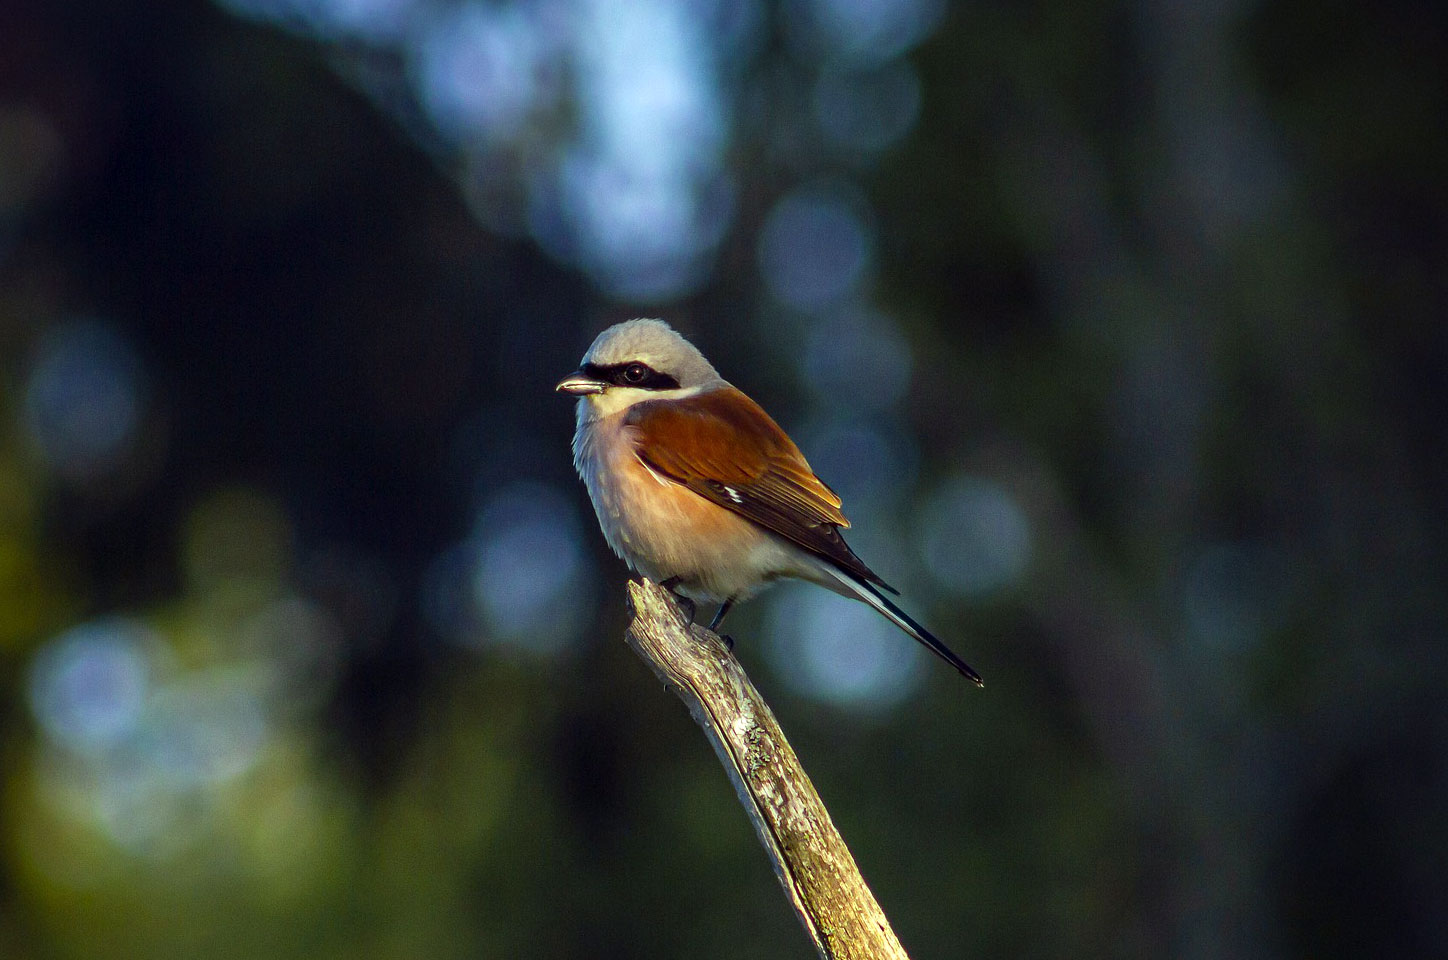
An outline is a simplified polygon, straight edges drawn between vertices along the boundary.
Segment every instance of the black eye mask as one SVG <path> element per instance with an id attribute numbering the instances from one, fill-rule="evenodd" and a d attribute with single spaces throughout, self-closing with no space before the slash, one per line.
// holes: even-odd
<path id="1" fill-rule="evenodd" d="M 616 386 L 656 391 L 677 389 L 680 385 L 677 379 L 670 375 L 658 372 L 642 362 L 635 361 L 624 363 L 604 365 L 589 363 L 583 365 L 581 372 L 590 378 Z"/>

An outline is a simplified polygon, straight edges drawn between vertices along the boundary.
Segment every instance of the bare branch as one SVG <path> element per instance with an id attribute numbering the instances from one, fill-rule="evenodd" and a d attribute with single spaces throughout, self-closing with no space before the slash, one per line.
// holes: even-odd
<path id="1" fill-rule="evenodd" d="M 689 623 L 667 591 L 647 580 L 628 585 L 634 614 L 626 640 L 686 704 L 714 746 L 790 900 L 823 959 L 830 960 L 909 960 L 862 877 L 851 855 L 770 710 L 733 655 L 714 633 Z"/>

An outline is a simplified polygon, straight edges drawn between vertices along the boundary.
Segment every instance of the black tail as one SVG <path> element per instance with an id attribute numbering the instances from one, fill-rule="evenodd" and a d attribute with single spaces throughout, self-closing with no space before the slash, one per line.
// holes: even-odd
<path id="1" fill-rule="evenodd" d="M 983 687 L 984 683 L 979 674 L 936 637 L 892 602 L 877 587 L 829 564 L 830 573 L 853 595 L 875 608 L 904 631 L 952 666 L 968 679 Z"/>

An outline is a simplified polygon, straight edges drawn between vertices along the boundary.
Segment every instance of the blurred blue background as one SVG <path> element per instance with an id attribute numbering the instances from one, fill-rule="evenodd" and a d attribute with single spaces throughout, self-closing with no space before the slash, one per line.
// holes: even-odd
<path id="1" fill-rule="evenodd" d="M 1448 6 L 1423 2 L 980 3 L 937 0 L 196 0 L 10 0 L 0 12 L 0 957 L 13 958 L 803 958 L 812 955 L 713 756 L 681 707 L 622 646 L 624 567 L 607 553 L 569 459 L 572 405 L 549 393 L 601 327 L 634 316 L 665 316 L 778 417 L 845 501 L 855 547 L 989 682 L 977 692 L 864 607 L 806 587 L 782 587 L 733 613 L 730 628 L 912 956 L 1231 958 L 1448 955 L 1448 431 Z"/>

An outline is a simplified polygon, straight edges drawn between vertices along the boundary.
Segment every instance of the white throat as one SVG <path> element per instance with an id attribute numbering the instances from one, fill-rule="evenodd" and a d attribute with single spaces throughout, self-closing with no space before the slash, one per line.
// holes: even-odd
<path id="1" fill-rule="evenodd" d="M 676 400 L 691 397 L 719 384 L 706 384 L 668 390 L 649 390 L 632 387 L 611 386 L 600 393 L 580 397 L 577 408 L 579 425 L 607 418 L 624 411 L 638 403 L 657 400 Z"/>

